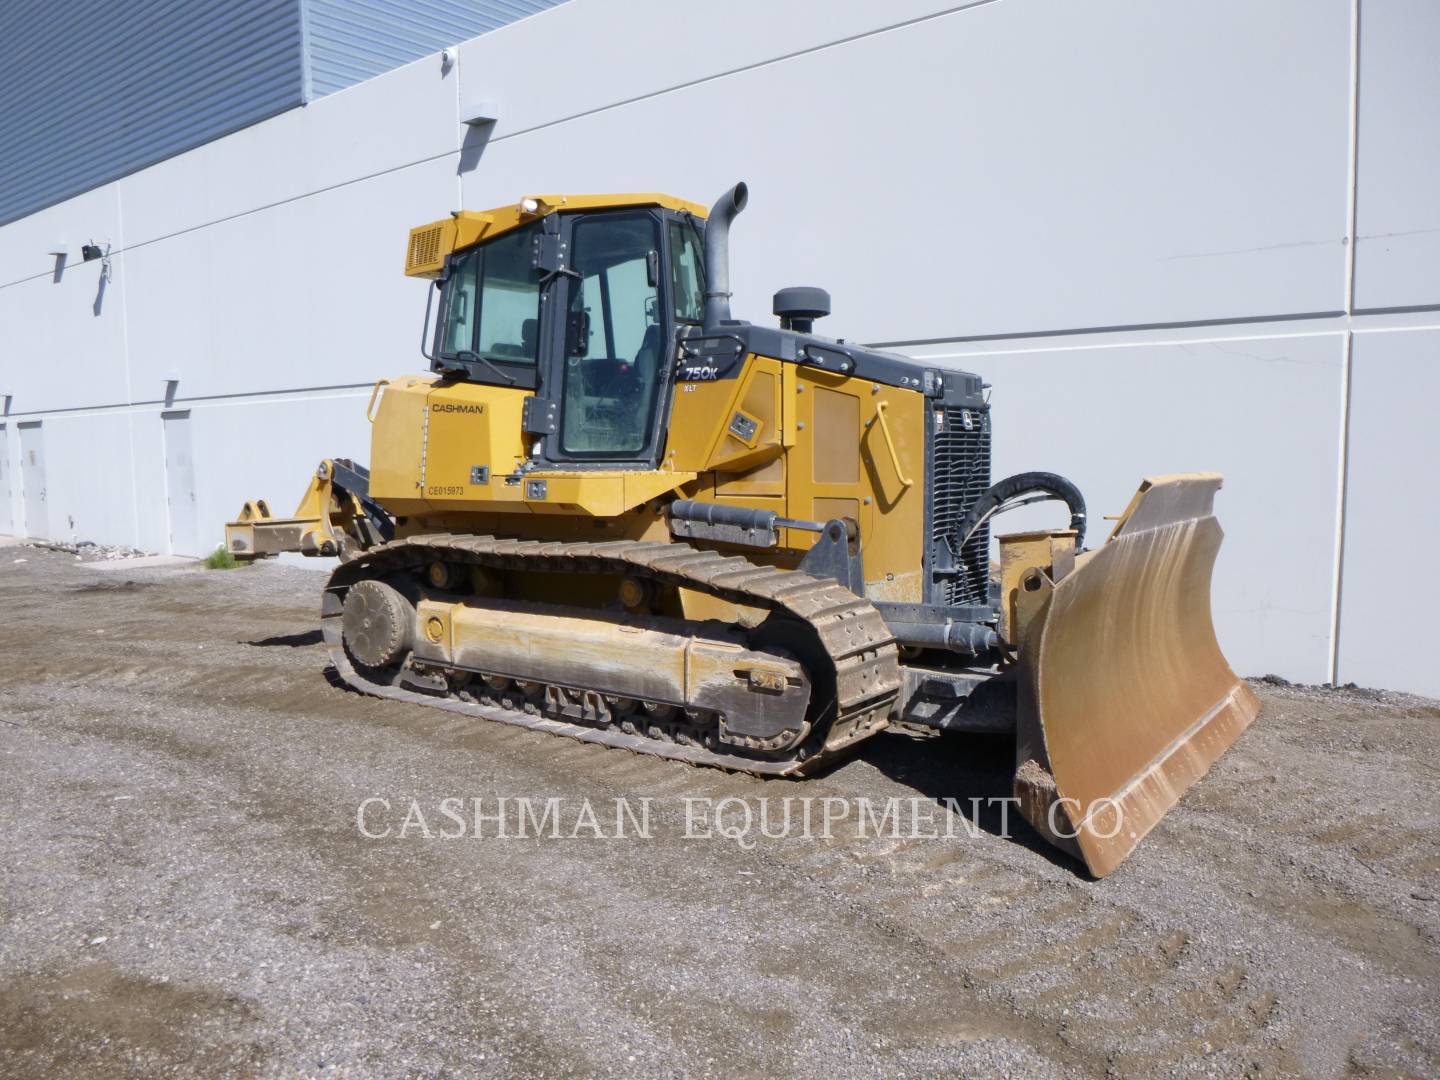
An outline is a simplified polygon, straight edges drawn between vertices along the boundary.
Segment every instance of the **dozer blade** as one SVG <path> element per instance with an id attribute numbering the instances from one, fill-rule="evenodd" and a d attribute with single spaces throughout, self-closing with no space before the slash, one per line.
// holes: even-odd
<path id="1" fill-rule="evenodd" d="M 1229 747 L 1259 712 L 1258 698 L 1231 670 L 1217 644 L 1210 608 L 1211 574 L 1223 534 L 1211 505 L 1222 479 L 1218 474 L 1187 474 L 1146 479 L 1105 544 L 1076 558 L 1074 569 L 1054 579 L 1033 570 L 1024 585 L 1032 612 L 1021 644 L 1015 793 L 1026 819 L 1053 843 L 1081 859 L 1097 878 L 1112 872 L 1177 801 Z"/>

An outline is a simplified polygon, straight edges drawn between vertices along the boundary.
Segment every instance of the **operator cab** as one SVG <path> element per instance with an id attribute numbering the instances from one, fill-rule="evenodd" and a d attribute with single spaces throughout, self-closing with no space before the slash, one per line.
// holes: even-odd
<path id="1" fill-rule="evenodd" d="M 440 309 L 434 332 L 432 368 L 444 375 L 489 384 L 534 389 L 539 407 L 528 411 L 527 428 L 538 442 L 540 461 L 654 464 L 664 443 L 660 419 L 668 410 L 678 329 L 701 324 L 704 314 L 703 223 L 688 211 L 659 206 L 627 206 L 622 208 L 553 212 L 447 257 L 440 279 Z"/>

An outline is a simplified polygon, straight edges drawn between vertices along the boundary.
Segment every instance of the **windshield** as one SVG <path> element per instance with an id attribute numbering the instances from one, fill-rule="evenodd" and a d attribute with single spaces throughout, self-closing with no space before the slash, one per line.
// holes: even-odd
<path id="1" fill-rule="evenodd" d="M 440 335 L 440 354 L 448 358 L 466 359 L 465 353 L 475 353 L 487 360 L 534 366 L 538 358 L 540 294 L 540 271 L 532 265 L 532 228 L 511 232 L 466 254 L 453 265 L 445 287 L 444 315 Z"/>

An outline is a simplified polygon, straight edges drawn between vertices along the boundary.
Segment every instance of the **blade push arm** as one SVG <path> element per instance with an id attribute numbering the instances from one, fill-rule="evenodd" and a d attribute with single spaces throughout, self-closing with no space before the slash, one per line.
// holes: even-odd
<path id="1" fill-rule="evenodd" d="M 292 517 L 276 518 L 264 499 L 247 502 L 236 520 L 226 524 L 226 549 L 238 560 L 246 561 L 278 555 L 283 552 L 297 552 L 309 556 L 337 556 L 344 560 L 393 537 L 394 523 L 387 513 L 369 495 L 369 472 L 348 459 L 327 459 L 319 464 Z"/>

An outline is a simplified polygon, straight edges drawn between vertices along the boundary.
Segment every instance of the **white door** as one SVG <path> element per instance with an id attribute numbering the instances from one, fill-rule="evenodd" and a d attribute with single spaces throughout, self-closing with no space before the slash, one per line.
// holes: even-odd
<path id="1" fill-rule="evenodd" d="M 193 461 L 189 410 L 162 413 L 164 441 L 170 553 L 197 557 L 202 555 L 198 533 Z"/>
<path id="2" fill-rule="evenodd" d="M 15 531 L 13 518 L 12 487 L 10 479 L 11 469 L 9 454 L 9 434 L 7 425 L 0 424 L 0 535 L 13 535 Z"/>
<path id="3" fill-rule="evenodd" d="M 39 422 L 18 424 L 21 459 L 20 479 L 25 520 L 23 535 L 34 538 L 48 538 L 49 534 L 42 428 Z"/>

